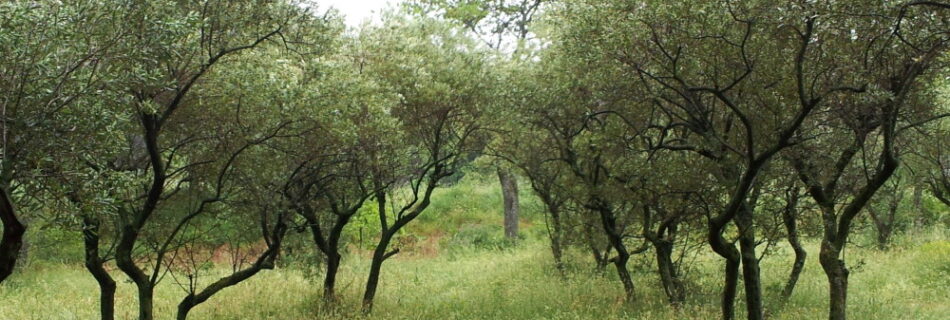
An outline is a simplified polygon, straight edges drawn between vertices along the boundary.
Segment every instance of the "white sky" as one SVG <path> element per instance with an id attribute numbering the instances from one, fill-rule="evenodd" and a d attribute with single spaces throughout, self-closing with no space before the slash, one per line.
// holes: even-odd
<path id="1" fill-rule="evenodd" d="M 331 7 L 335 8 L 346 16 L 346 24 L 349 26 L 357 26 L 366 19 L 370 18 L 374 19 L 378 19 L 381 9 L 386 8 L 388 4 L 395 4 L 398 0 L 315 0 L 321 11 L 325 10 Z"/>

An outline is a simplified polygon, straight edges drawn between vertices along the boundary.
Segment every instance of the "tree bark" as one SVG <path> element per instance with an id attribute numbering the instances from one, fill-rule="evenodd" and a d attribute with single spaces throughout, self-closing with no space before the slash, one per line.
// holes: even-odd
<path id="1" fill-rule="evenodd" d="M 154 287 L 150 284 L 145 285 L 137 285 L 138 292 L 139 308 L 139 320 L 150 320 L 154 319 L 153 307 L 154 303 Z"/>
<path id="2" fill-rule="evenodd" d="M 617 220 L 611 208 L 601 199 L 594 199 L 594 207 L 599 213 L 602 225 L 607 236 L 608 241 L 613 249 L 616 251 L 617 256 L 611 259 L 617 270 L 619 278 L 624 288 L 627 303 L 632 303 L 635 299 L 635 286 L 631 276 L 627 268 L 627 263 L 630 257 L 630 253 L 623 242 L 622 232 L 617 224 Z"/>
<path id="3" fill-rule="evenodd" d="M 723 320 L 731 320 L 735 319 L 735 302 L 737 295 L 740 262 L 738 250 L 732 245 L 731 250 L 735 252 L 733 258 L 732 254 L 728 257 L 723 257 L 726 261 L 724 273 L 724 282 L 723 291 L 721 299 L 721 314 Z"/>
<path id="4" fill-rule="evenodd" d="M 900 203 L 903 199 L 903 195 L 899 187 L 896 184 L 893 192 L 886 195 L 889 199 L 887 209 L 882 216 L 873 206 L 867 206 L 868 212 L 872 219 L 877 233 L 877 245 L 879 250 L 885 250 L 889 244 L 892 235 L 894 231 L 896 215 L 899 208 Z"/>
<path id="5" fill-rule="evenodd" d="M 551 217 L 551 228 L 549 231 L 549 238 L 550 238 L 552 254 L 556 269 L 563 275 L 564 271 L 562 242 L 563 240 L 563 228 L 560 213 L 560 209 L 556 205 L 548 204 L 548 210 Z"/>
<path id="6" fill-rule="evenodd" d="M 625 296 L 627 303 L 632 303 L 635 299 L 635 286 L 633 282 L 632 278 L 627 268 L 627 263 L 629 260 L 629 254 L 625 252 L 618 252 L 618 256 L 613 259 L 616 268 L 620 279 L 623 285 Z"/>
<path id="7" fill-rule="evenodd" d="M 517 179 L 508 169 L 498 166 L 497 171 L 503 196 L 504 210 L 504 226 L 505 236 L 510 239 L 516 239 L 518 236 L 519 220 L 519 213 L 520 209 L 519 205 Z"/>
<path id="8" fill-rule="evenodd" d="M 734 244 L 727 241 L 723 238 L 720 232 L 709 232 L 709 242 L 715 253 L 725 260 L 725 264 L 723 276 L 723 289 L 721 300 L 721 315 L 723 320 L 731 320 L 735 319 L 735 302 L 737 294 L 737 290 L 741 257 L 739 251 Z M 709 230 L 716 230 L 715 226 L 711 226 Z"/>
<path id="9" fill-rule="evenodd" d="M 655 241 L 651 241 L 655 249 L 658 269 L 663 286 L 670 303 L 674 305 L 679 305 L 685 302 L 685 290 L 677 272 L 675 265 L 672 259 L 673 249 L 673 242 L 664 239 L 660 239 Z"/>
<path id="10" fill-rule="evenodd" d="M 789 195 L 788 202 L 783 212 L 783 223 L 787 233 L 788 241 L 795 254 L 795 259 L 788 279 L 783 289 L 782 294 L 783 300 L 787 301 L 791 296 L 804 267 L 807 253 L 801 244 L 797 228 L 798 209 L 797 211 L 798 190 L 794 190 Z"/>
<path id="11" fill-rule="evenodd" d="M 823 241 L 819 258 L 820 262 L 829 282 L 829 300 L 830 304 L 829 317 L 830 320 L 846 320 L 847 298 L 847 292 L 849 271 L 846 266 L 844 261 L 840 259 L 840 249 L 833 244 L 827 241 Z"/>
<path id="12" fill-rule="evenodd" d="M 17 263 L 17 259 L 20 253 L 20 249 L 23 243 L 26 230 L 26 226 L 17 219 L 15 208 L 7 192 L 6 188 L 0 187 L 0 220 L 3 224 L 3 235 L 0 241 L 0 284 L 12 274 Z"/>
<path id="13" fill-rule="evenodd" d="M 335 251 L 327 254 L 327 261 L 326 272 L 324 282 L 324 301 L 329 304 L 335 301 L 335 287 L 337 275 L 341 259 L 341 255 Z"/>
<path id="14" fill-rule="evenodd" d="M 925 224 L 926 218 L 931 216 L 929 211 L 927 209 L 923 204 L 923 188 L 919 185 L 915 185 L 913 188 L 913 202 L 916 213 L 914 221 L 914 225 L 915 229 L 921 229 Z"/>
<path id="15" fill-rule="evenodd" d="M 253 264 L 228 276 L 220 278 L 203 289 L 198 292 L 192 291 L 178 304 L 177 320 L 185 320 L 192 309 L 208 300 L 214 295 L 227 288 L 238 284 L 254 276 L 263 270 L 273 269 L 275 265 L 275 261 L 280 254 L 283 239 L 287 230 L 286 225 L 280 216 L 277 223 L 272 231 L 273 237 L 266 241 L 269 248 L 258 257 Z"/>
<path id="16" fill-rule="evenodd" d="M 736 221 L 740 233 L 739 238 L 741 261 L 743 273 L 743 281 L 746 299 L 747 318 L 751 320 L 760 320 L 764 318 L 762 302 L 762 293 L 759 262 L 755 249 L 756 245 L 755 238 L 755 231 L 753 223 L 752 208 L 746 204 L 737 214 Z"/>
<path id="17" fill-rule="evenodd" d="M 97 219 L 86 216 L 83 219 L 83 234 L 85 254 L 85 267 L 92 275 L 98 283 L 100 290 L 100 314 L 102 320 L 110 320 L 114 319 L 114 312 L 116 283 L 104 266 L 105 261 L 101 257 L 99 252 L 100 238 L 99 232 L 100 228 L 100 223 Z"/>
<path id="18" fill-rule="evenodd" d="M 389 232 L 384 232 L 381 236 L 381 238 L 374 251 L 369 274 L 362 303 L 362 311 L 365 315 L 371 312 L 378 285 L 382 265 L 384 261 L 399 251 L 393 251 L 389 253 L 385 253 L 391 240 L 395 233 Z"/>

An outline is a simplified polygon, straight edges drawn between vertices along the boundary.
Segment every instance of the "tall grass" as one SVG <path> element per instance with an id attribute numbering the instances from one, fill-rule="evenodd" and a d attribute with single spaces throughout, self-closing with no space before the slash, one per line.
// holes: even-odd
<path id="1" fill-rule="evenodd" d="M 566 254 L 567 272 L 563 278 L 554 268 L 543 236 L 538 202 L 522 184 L 523 231 L 527 236 L 517 244 L 503 239 L 500 192 L 491 175 L 470 174 L 453 187 L 438 190 L 433 205 L 400 236 L 416 239 L 415 245 L 433 247 L 424 255 L 418 250 L 406 250 L 385 263 L 372 319 L 717 319 L 722 263 L 714 254 L 702 254 L 689 268 L 686 279 L 690 291 L 687 303 L 674 309 L 668 305 L 653 267 L 652 255 L 648 252 L 630 261 L 637 287 L 637 302 L 624 305 L 622 290 L 611 268 L 601 275 L 584 252 L 570 251 Z M 930 232 L 915 232 L 899 236 L 890 251 L 873 250 L 873 238 L 858 234 L 845 255 L 851 269 L 849 307 L 851 319 L 945 319 L 950 310 L 950 233 L 940 229 Z M 338 280 L 339 304 L 328 308 L 320 301 L 321 281 L 310 272 L 288 267 L 265 272 L 218 295 L 192 312 L 191 319 L 343 319 L 364 318 L 357 312 L 369 262 L 367 252 L 356 247 L 345 256 Z M 68 249 L 53 251 L 51 258 L 30 265 L 0 285 L 0 319 L 97 319 L 98 289 L 92 277 L 75 261 L 64 256 L 82 257 L 74 243 Z M 779 297 L 792 261 L 792 250 L 782 249 L 762 260 L 762 273 L 766 311 L 772 319 L 819 319 L 827 316 L 827 282 L 817 262 L 817 243 L 805 243 L 810 254 L 803 274 L 792 298 L 783 305 Z M 172 319 L 177 304 L 186 293 L 168 277 L 156 289 L 155 312 L 159 319 Z M 112 274 L 119 282 L 116 305 L 118 319 L 134 319 L 136 307 L 134 286 L 116 270 Z M 224 275 L 226 268 L 212 271 Z"/>
<path id="2" fill-rule="evenodd" d="M 638 301 L 630 306 L 622 303 L 623 294 L 610 272 L 602 275 L 592 270 L 578 253 L 571 255 L 573 267 L 564 279 L 554 271 L 544 243 L 534 240 L 501 250 L 476 250 L 432 258 L 396 257 L 385 266 L 375 311 L 369 319 L 712 319 L 718 316 L 719 262 L 710 255 L 699 259 L 696 271 L 689 274 L 694 289 L 686 305 L 674 309 L 666 304 L 657 279 L 648 268 L 637 268 Z M 932 240 L 919 247 L 898 248 L 887 252 L 856 248 L 847 253 L 853 265 L 848 311 L 853 319 L 944 319 L 950 312 L 950 291 L 945 278 L 932 278 L 945 275 L 950 259 L 946 254 L 950 241 Z M 192 319 L 347 319 L 361 317 L 356 312 L 369 259 L 356 255 L 347 257 L 341 276 L 341 303 L 331 310 L 320 304 L 318 281 L 311 281 L 296 270 L 282 269 L 270 271 L 225 291 L 194 311 Z M 0 288 L 0 319 L 94 319 L 97 315 L 97 290 L 94 280 L 77 265 L 43 265 L 18 274 Z M 767 312 L 775 319 L 816 319 L 825 317 L 827 291 L 825 279 L 815 258 L 809 258 L 805 273 L 789 302 L 783 306 L 777 298 L 790 264 L 789 254 L 764 259 L 762 267 Z M 185 293 L 171 281 L 165 281 L 156 291 L 156 313 L 161 319 L 171 318 L 177 302 Z M 118 318 L 134 318 L 134 286 L 121 280 L 117 298 Z M 813 253 L 818 249 L 812 243 L 809 247 Z"/>

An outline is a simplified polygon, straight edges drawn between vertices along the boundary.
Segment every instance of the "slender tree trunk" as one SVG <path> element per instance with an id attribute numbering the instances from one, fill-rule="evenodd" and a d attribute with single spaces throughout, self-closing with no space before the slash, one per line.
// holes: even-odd
<path id="1" fill-rule="evenodd" d="M 791 296 L 804 267 L 807 255 L 807 253 L 801 244 L 797 228 L 797 220 L 798 214 L 797 207 L 793 204 L 797 202 L 797 191 L 792 195 L 791 202 L 783 212 L 783 221 L 787 234 L 789 243 L 795 254 L 795 259 L 788 279 L 782 293 L 783 300 L 788 300 Z"/>
<path id="2" fill-rule="evenodd" d="M 736 248 L 732 247 L 732 250 L 735 250 L 735 257 L 724 257 L 726 261 L 724 273 L 724 282 L 723 291 L 721 299 L 722 320 L 730 320 L 735 319 L 735 302 L 737 295 L 737 291 L 739 276 L 740 261 L 738 251 Z"/>
<path id="3" fill-rule="evenodd" d="M 627 268 L 627 263 L 630 257 L 630 253 L 623 242 L 623 237 L 613 212 L 604 201 L 598 201 L 597 210 L 600 214 L 601 221 L 609 243 L 616 252 L 617 256 L 612 259 L 624 288 L 627 303 L 632 303 L 635 299 L 635 288 L 634 283 Z"/>
<path id="4" fill-rule="evenodd" d="M 618 252 L 618 256 L 613 259 L 616 268 L 620 279 L 623 285 L 625 293 L 625 298 L 628 303 L 632 303 L 635 298 L 635 287 L 631 276 L 627 268 L 627 264 L 629 260 L 630 255 L 625 252 Z"/>
<path id="5" fill-rule="evenodd" d="M 195 307 L 209 300 L 212 296 L 225 289 L 238 284 L 254 276 L 263 270 L 268 270 L 273 269 L 275 265 L 275 261 L 280 254 L 283 239 L 287 230 L 286 226 L 282 221 L 277 224 L 272 232 L 273 238 L 268 241 L 268 249 L 259 256 L 255 262 L 246 268 L 235 272 L 230 275 L 218 279 L 198 292 L 191 292 L 178 304 L 177 320 L 186 320 L 191 310 Z"/>
<path id="6" fill-rule="evenodd" d="M 561 218 L 560 206 L 552 200 L 550 196 L 542 196 L 549 213 L 550 219 L 545 221 L 550 221 L 548 230 L 551 250 L 556 269 L 558 270 L 562 277 L 564 276 L 563 251 L 562 247 L 563 229 Z"/>
<path id="7" fill-rule="evenodd" d="M 663 287 L 670 303 L 674 305 L 679 305 L 685 302 L 685 291 L 681 280 L 679 277 L 672 259 L 673 249 L 673 242 L 666 240 L 651 241 L 655 249 L 658 269 Z"/>
<path id="8" fill-rule="evenodd" d="M 85 254 L 85 266 L 98 283 L 100 290 L 100 314 L 102 320 L 110 320 L 114 319 L 114 311 L 116 283 L 109 273 L 104 267 L 104 262 L 101 257 L 99 251 L 100 236 L 99 233 L 99 220 L 87 216 L 83 218 L 83 230 Z"/>
<path id="9" fill-rule="evenodd" d="M 564 274 L 563 251 L 561 241 L 561 236 L 559 231 L 551 236 L 551 246 L 552 254 L 555 266 L 559 273 L 563 276 Z"/>
<path id="10" fill-rule="evenodd" d="M 383 232 L 381 238 L 374 251 L 369 274 L 365 289 L 362 305 L 362 312 L 365 314 L 369 314 L 372 310 L 374 299 L 376 294 L 382 266 L 383 262 L 392 255 L 395 251 L 387 254 L 386 250 L 394 234 L 393 232 Z"/>
<path id="11" fill-rule="evenodd" d="M 751 320 L 760 320 L 764 318 L 762 302 L 762 294 L 760 273 L 758 257 L 755 250 L 756 245 L 755 238 L 755 232 L 752 214 L 752 208 L 745 206 L 737 213 L 736 220 L 740 233 L 739 239 L 741 260 L 743 273 L 743 281 L 746 299 L 747 318 Z"/>
<path id="12" fill-rule="evenodd" d="M 116 250 L 116 264 L 120 270 L 128 276 L 136 286 L 138 294 L 139 312 L 138 320 L 150 320 L 154 319 L 153 310 L 153 285 L 147 274 L 136 265 L 132 256 L 134 245 L 138 235 L 138 231 L 132 225 L 125 225 L 121 233 Z"/>
<path id="13" fill-rule="evenodd" d="M 17 259 L 20 253 L 20 249 L 23 243 L 26 230 L 26 226 L 21 221 L 17 219 L 15 208 L 7 192 L 6 188 L 0 187 L 0 220 L 3 224 L 3 234 L 0 240 L 0 284 L 12 274 L 17 263 Z"/>
<path id="14" fill-rule="evenodd" d="M 740 255 L 739 251 L 733 243 L 728 242 L 719 234 L 715 232 L 710 232 L 709 237 L 710 245 L 717 254 L 725 260 L 724 276 L 721 300 L 721 315 L 723 320 L 731 320 L 735 319 L 735 302 L 737 294 L 738 280 L 739 279 Z"/>
<path id="15" fill-rule="evenodd" d="M 341 256 L 337 251 L 332 251 L 332 253 L 327 254 L 327 260 L 326 273 L 324 283 L 324 301 L 328 304 L 332 303 L 335 299 L 335 287 L 337 275 L 341 260 Z"/>
<path id="16" fill-rule="evenodd" d="M 520 211 L 518 195 L 517 178 L 509 170 L 498 166 L 497 171 L 502 191 L 504 206 L 504 226 L 505 236 L 510 239 L 515 239 L 518 237 L 519 217 L 519 211 Z"/>
<path id="17" fill-rule="evenodd" d="M 585 223 L 584 229 L 585 231 L 585 236 L 588 247 L 595 262 L 596 267 L 599 272 L 603 273 L 608 263 L 608 257 L 609 251 L 602 253 L 598 245 L 594 235 L 593 228 L 589 223 Z"/>
<path id="18" fill-rule="evenodd" d="M 930 216 L 930 214 L 926 207 L 923 204 L 923 188 L 919 185 L 915 185 L 913 188 L 913 200 L 914 206 L 916 213 L 914 219 L 914 228 L 918 230 L 922 228 L 925 224 L 926 219 Z"/>
<path id="19" fill-rule="evenodd" d="M 889 244 L 892 235 L 894 231 L 896 214 L 902 199 L 899 189 L 895 188 L 894 193 L 886 195 L 889 199 L 887 210 L 883 215 L 871 206 L 867 206 L 868 212 L 872 219 L 877 233 L 877 245 L 879 250 L 885 250 Z"/>

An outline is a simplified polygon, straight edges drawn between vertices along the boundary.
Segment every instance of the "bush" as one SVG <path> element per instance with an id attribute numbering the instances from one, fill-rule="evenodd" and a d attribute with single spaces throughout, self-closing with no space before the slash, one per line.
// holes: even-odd
<path id="1" fill-rule="evenodd" d="M 496 250 L 508 248 L 514 245 L 515 241 L 505 238 L 502 226 L 498 225 L 475 225 L 469 224 L 462 227 L 450 237 L 446 240 L 445 247 L 450 251 L 458 251 L 462 249 L 489 250 Z"/>

